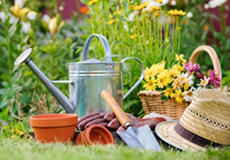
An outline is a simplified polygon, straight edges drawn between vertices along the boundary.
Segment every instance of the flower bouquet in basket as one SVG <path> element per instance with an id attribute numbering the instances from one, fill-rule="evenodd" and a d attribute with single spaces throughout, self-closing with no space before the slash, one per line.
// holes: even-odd
<path id="1" fill-rule="evenodd" d="M 176 59 L 177 63 L 170 68 L 166 68 L 166 64 L 164 60 L 163 62 L 157 64 L 153 64 L 151 67 L 146 69 L 144 73 L 145 75 L 144 79 L 145 81 L 144 87 L 147 91 L 142 91 L 137 94 L 140 98 L 146 114 L 153 112 L 166 115 L 174 119 L 179 119 L 185 108 L 188 106 L 192 99 L 194 94 L 200 89 L 213 88 L 220 88 L 221 84 L 221 75 L 216 74 L 215 70 L 209 70 L 209 72 L 204 74 L 201 70 L 199 64 L 195 63 L 191 61 L 192 56 L 187 64 L 182 55 L 176 55 Z M 199 52 L 196 52 L 195 57 L 198 57 Z M 217 57 L 218 65 L 219 61 Z M 222 73 L 220 71 L 216 73 Z M 219 68 L 217 67 L 214 66 L 214 68 Z"/>

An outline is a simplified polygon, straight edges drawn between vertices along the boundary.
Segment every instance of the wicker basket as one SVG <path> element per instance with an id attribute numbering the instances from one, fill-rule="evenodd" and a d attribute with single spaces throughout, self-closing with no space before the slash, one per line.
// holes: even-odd
<path id="1" fill-rule="evenodd" d="M 145 114 L 150 114 L 148 113 L 155 112 L 164 115 L 165 115 L 173 119 L 179 119 L 183 113 L 185 109 L 189 104 L 190 103 L 184 102 L 181 104 L 177 103 L 174 99 L 170 99 L 166 101 L 162 101 L 161 98 L 161 92 L 157 91 L 140 91 L 138 94 L 139 97 L 142 103 L 143 109 L 144 107 Z M 221 69 L 218 57 L 215 51 L 212 47 L 205 45 L 203 45 L 194 50 L 189 60 L 191 62 L 195 63 L 200 53 L 204 51 L 208 53 L 212 61 L 216 76 L 217 75 L 221 80 L 222 78 L 222 76 Z"/>

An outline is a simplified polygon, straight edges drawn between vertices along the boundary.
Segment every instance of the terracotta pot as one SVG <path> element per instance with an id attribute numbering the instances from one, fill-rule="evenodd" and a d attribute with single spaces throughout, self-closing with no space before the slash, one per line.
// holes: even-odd
<path id="1" fill-rule="evenodd" d="M 75 132 L 75 128 L 78 122 L 78 116 L 75 114 L 45 114 L 43 115 L 39 115 L 31 116 L 30 119 L 30 124 L 32 127 L 35 135 L 35 139 L 38 141 L 42 143 L 59 142 L 66 143 L 73 140 L 74 132 Z"/>
<path id="2" fill-rule="evenodd" d="M 88 145 L 99 144 L 103 145 L 110 144 L 114 144 L 114 140 L 112 134 L 109 132 L 110 131 L 103 126 L 98 124 L 94 124 L 96 125 L 92 125 L 79 134 L 75 142 L 75 144 L 80 145 Z"/>

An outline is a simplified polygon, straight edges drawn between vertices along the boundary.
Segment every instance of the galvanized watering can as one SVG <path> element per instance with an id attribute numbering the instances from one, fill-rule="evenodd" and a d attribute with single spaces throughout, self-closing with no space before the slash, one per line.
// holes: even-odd
<path id="1" fill-rule="evenodd" d="M 110 48 L 106 39 L 103 35 L 99 34 L 92 34 L 85 43 L 83 50 L 82 61 L 80 62 L 73 62 L 69 63 L 69 80 L 57 81 L 50 81 L 40 70 L 33 62 L 29 57 L 32 50 L 31 48 L 23 52 L 15 61 L 15 65 L 18 65 L 24 62 L 35 74 L 40 79 L 53 95 L 65 110 L 70 113 L 77 113 L 79 117 L 81 117 L 89 113 L 96 111 L 108 111 L 109 107 L 102 97 L 100 95 L 101 91 L 105 89 L 111 92 L 114 97 L 121 107 L 123 101 L 137 86 L 144 78 L 143 70 L 144 72 L 144 66 L 141 61 L 137 58 L 133 57 L 128 57 L 121 60 L 121 62 L 112 62 L 111 52 Z M 123 97 L 123 88 L 122 67 L 123 63 L 129 59 L 133 59 L 139 62 L 141 67 L 142 72 L 139 79 Z M 94 59 L 88 60 L 88 52 L 89 46 L 91 42 L 94 37 L 97 37 L 102 42 L 105 52 L 106 57 L 106 61 L 104 62 Z M 69 83 L 69 92 L 70 100 L 52 83 Z"/>

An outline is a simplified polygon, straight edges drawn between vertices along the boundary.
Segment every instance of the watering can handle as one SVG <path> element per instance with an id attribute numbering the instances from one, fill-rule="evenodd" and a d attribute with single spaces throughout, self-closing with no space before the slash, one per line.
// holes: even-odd
<path id="1" fill-rule="evenodd" d="M 83 48 L 83 52 L 82 61 L 86 60 L 88 59 L 88 55 L 89 45 L 90 45 L 92 40 L 94 37 L 98 37 L 102 43 L 103 45 L 106 56 L 106 62 L 111 63 L 112 63 L 111 50 L 108 43 L 106 39 L 103 35 L 99 34 L 93 34 L 89 36 L 85 43 Z"/>
<path id="2" fill-rule="evenodd" d="M 128 95 L 140 84 L 144 77 L 144 71 L 145 69 L 143 64 L 140 59 L 139 59 L 135 57 L 128 57 L 121 60 L 122 64 L 123 63 L 128 60 L 131 59 L 133 59 L 137 61 L 141 66 L 141 75 L 139 79 L 127 92 L 123 97 L 123 99 L 127 98 Z"/>

